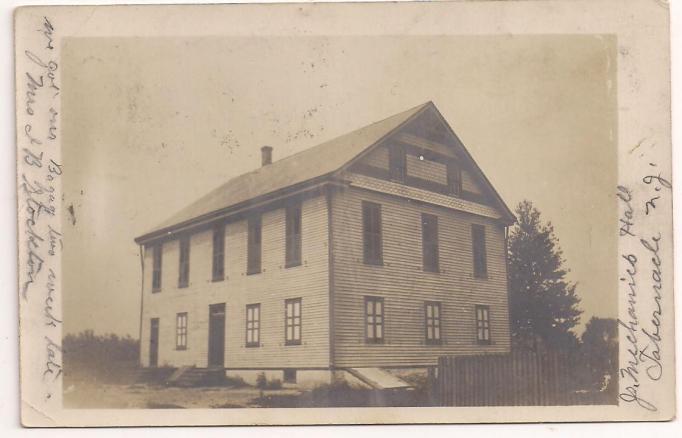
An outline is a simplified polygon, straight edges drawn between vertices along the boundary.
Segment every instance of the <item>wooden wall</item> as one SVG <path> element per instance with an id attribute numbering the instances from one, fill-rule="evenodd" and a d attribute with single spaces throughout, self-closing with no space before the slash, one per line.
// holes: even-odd
<path id="1" fill-rule="evenodd" d="M 262 218 L 262 274 L 246 275 L 247 224 L 245 220 L 228 223 L 226 227 L 226 280 L 219 282 L 212 282 L 212 230 L 205 231 L 191 235 L 190 252 L 190 275 L 189 288 L 177 289 L 179 246 L 177 240 L 165 243 L 163 249 L 162 290 L 151 294 L 152 250 L 147 250 L 145 255 L 144 296 L 141 349 L 142 364 L 148 366 L 150 318 L 160 317 L 159 366 L 166 364 L 173 366 L 192 365 L 203 367 L 207 366 L 208 333 L 208 313 L 210 304 L 226 303 L 226 331 L 225 364 L 227 368 L 290 367 L 327 367 L 329 363 L 329 331 L 328 308 L 329 301 L 328 246 L 328 219 L 326 197 L 319 196 L 302 201 L 302 266 L 285 268 L 285 214 L 282 208 L 265 212 Z M 302 345 L 284 346 L 284 299 L 302 297 Z M 261 347 L 245 348 L 245 306 L 252 303 L 261 303 Z M 175 315 L 179 312 L 188 312 L 188 350 L 175 350 Z"/>
<path id="2" fill-rule="evenodd" d="M 333 267 L 334 343 L 334 365 L 340 367 L 389 367 L 435 365 L 439 356 L 450 354 L 473 354 L 489 352 L 506 352 L 510 349 L 504 227 L 497 220 L 409 200 L 370 189 L 351 188 L 335 193 L 332 204 L 334 263 Z M 363 263 L 362 236 L 362 200 L 379 203 L 382 207 L 383 266 L 368 266 Z M 421 231 L 421 213 L 428 213 L 438 216 L 440 273 L 424 272 L 422 264 Z M 364 338 L 364 299 L 366 295 L 384 297 L 385 315 L 385 339 L 383 344 L 367 345 Z M 485 279 L 474 278 L 471 233 L 471 224 L 485 225 L 489 277 Z M 426 345 L 424 333 L 424 301 L 440 301 L 442 305 L 442 345 Z M 475 305 L 490 305 L 492 345 L 479 345 L 476 340 L 475 321 Z"/>

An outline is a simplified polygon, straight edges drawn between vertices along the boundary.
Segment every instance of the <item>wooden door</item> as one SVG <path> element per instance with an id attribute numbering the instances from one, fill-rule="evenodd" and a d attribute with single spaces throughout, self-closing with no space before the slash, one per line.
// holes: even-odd
<path id="1" fill-rule="evenodd" d="M 209 367 L 224 367 L 225 357 L 225 303 L 215 304 L 209 306 L 209 311 L 208 364 Z"/>
<path id="2" fill-rule="evenodd" d="M 159 326 L 159 318 L 152 318 L 151 321 L 150 337 L 149 360 L 149 367 L 158 367 L 158 360 Z"/>

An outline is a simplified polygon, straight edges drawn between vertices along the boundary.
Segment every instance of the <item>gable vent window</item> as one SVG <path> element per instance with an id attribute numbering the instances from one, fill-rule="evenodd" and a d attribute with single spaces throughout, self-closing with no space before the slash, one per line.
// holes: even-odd
<path id="1" fill-rule="evenodd" d="M 285 249 L 285 267 L 290 267 L 299 266 L 301 263 L 301 232 L 302 212 L 300 203 L 286 208 L 286 217 L 285 232 L 286 236 Z"/>
<path id="2" fill-rule="evenodd" d="M 182 288 L 187 287 L 189 283 L 190 261 L 189 257 L 190 255 L 190 240 L 189 235 L 181 238 L 179 242 L 180 246 L 179 259 L 179 272 L 178 287 Z"/>
<path id="3" fill-rule="evenodd" d="M 212 277 L 213 281 L 220 281 L 224 280 L 225 274 L 225 225 L 219 225 L 214 228 L 213 233 L 213 240 Z"/>
<path id="4" fill-rule="evenodd" d="M 406 156 L 404 147 L 399 145 L 395 145 L 389 148 L 389 165 L 390 179 L 396 181 L 401 182 L 405 182 L 406 172 Z"/>
<path id="5" fill-rule="evenodd" d="M 363 215 L 363 256 L 365 264 L 378 265 L 383 264 L 382 251 L 381 212 L 381 207 L 379 204 L 363 201 L 362 205 Z"/>
<path id="6" fill-rule="evenodd" d="M 261 272 L 261 237 L 262 232 L 261 227 L 261 216 L 254 216 L 248 220 L 248 237 L 247 260 L 247 275 L 256 274 Z"/>
<path id="7" fill-rule="evenodd" d="M 449 162 L 447 166 L 447 179 L 448 189 L 453 195 L 457 196 L 461 196 L 462 192 L 462 173 L 460 168 L 454 162 Z"/>

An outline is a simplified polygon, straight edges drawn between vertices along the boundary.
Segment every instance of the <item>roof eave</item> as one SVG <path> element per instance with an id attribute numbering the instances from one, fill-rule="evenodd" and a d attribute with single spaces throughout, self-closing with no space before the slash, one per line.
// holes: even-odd
<path id="1" fill-rule="evenodd" d="M 242 213 L 252 209 L 259 208 L 284 196 L 290 195 L 296 192 L 307 189 L 313 186 L 326 183 L 338 170 L 338 169 L 326 174 L 255 197 L 220 209 L 212 211 L 185 221 L 179 222 L 175 224 L 149 232 L 134 238 L 135 243 L 139 245 L 144 245 L 176 233 L 182 230 L 229 216 L 238 213 Z"/>

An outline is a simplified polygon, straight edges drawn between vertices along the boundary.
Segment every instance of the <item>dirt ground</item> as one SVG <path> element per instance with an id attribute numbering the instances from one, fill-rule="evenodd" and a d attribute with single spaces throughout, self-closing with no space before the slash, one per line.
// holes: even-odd
<path id="1" fill-rule="evenodd" d="M 258 407 L 257 400 L 262 393 L 259 389 L 252 387 L 201 387 L 183 388 L 144 384 L 99 384 L 88 382 L 65 383 L 64 390 L 64 406 L 70 408 L 210 408 L 231 408 Z M 263 390 L 263 396 L 282 395 L 296 396 L 300 395 L 300 391 L 295 389 Z"/>

